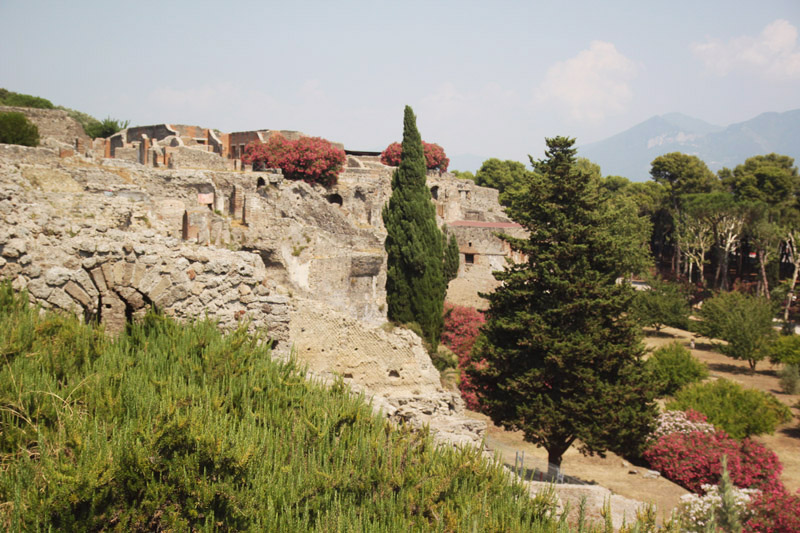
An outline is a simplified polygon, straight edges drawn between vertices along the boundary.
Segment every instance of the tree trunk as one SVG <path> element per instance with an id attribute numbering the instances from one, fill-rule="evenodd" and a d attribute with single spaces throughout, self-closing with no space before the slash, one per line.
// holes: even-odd
<path id="1" fill-rule="evenodd" d="M 563 454 L 565 450 L 548 450 L 548 466 L 547 481 L 552 482 L 556 482 L 557 476 L 560 472 L 560 468 Z"/>
<path id="2" fill-rule="evenodd" d="M 766 299 L 770 300 L 770 295 L 767 276 L 766 271 L 766 251 L 760 248 L 759 247 L 757 253 L 759 260 L 761 278 L 759 286 L 759 294 L 765 295 Z"/>
<path id="3" fill-rule="evenodd" d="M 784 322 L 788 323 L 790 308 L 793 302 L 794 292 L 797 281 L 800 268 L 800 254 L 797 253 L 795 235 L 790 231 L 786 239 L 787 243 L 787 253 L 788 253 L 794 268 L 793 269 L 792 278 L 789 287 L 786 304 L 784 312 Z"/>
<path id="4" fill-rule="evenodd" d="M 788 292 L 786 306 L 784 312 L 784 322 L 789 322 L 789 316 L 790 308 L 793 302 L 794 292 L 798 277 L 798 272 L 800 269 L 800 262 L 796 258 L 793 262 L 794 268 L 791 281 Z"/>

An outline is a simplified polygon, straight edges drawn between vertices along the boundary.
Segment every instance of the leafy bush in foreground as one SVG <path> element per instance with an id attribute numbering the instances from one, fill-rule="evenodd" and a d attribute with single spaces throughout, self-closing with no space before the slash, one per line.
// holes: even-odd
<path id="1" fill-rule="evenodd" d="M 691 383 L 704 380 L 709 374 L 706 365 L 694 357 L 689 350 L 676 341 L 668 345 L 655 350 L 652 355 L 647 361 L 647 366 L 659 386 L 658 396 L 667 396 L 672 395 L 684 386 Z"/>
<path id="2" fill-rule="evenodd" d="M 773 433 L 778 425 L 791 420 L 792 416 L 790 409 L 770 394 L 754 389 L 746 389 L 730 380 L 720 379 L 715 381 L 687 386 L 676 393 L 674 400 L 667 403 L 667 409 L 678 410 L 694 409 L 706 415 L 710 423 L 738 439 L 754 435 Z"/>
<path id="3" fill-rule="evenodd" d="M 328 388 L 307 381 L 294 365 L 271 362 L 268 348 L 242 329 L 223 336 L 209 321 L 182 326 L 152 313 L 112 342 L 98 328 L 81 324 L 74 318 L 50 314 L 41 316 L 5 284 L 0 287 L 0 352 L 4 359 L 0 374 L 0 526 L 6 530 L 241 531 L 565 531 L 567 525 L 548 518 L 552 501 L 545 497 L 531 500 L 500 465 L 485 461 L 477 449 L 437 449 L 426 434 L 392 426 L 374 416 L 369 406 L 340 383 Z"/>

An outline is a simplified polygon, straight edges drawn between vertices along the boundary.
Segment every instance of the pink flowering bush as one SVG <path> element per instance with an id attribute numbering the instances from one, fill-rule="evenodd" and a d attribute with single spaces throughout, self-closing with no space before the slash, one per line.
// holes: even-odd
<path id="1" fill-rule="evenodd" d="M 422 141 L 424 154 L 426 161 L 426 167 L 430 170 L 437 170 L 441 172 L 445 172 L 449 165 L 449 159 L 447 158 L 443 148 L 438 144 Z M 391 166 L 399 166 L 402 153 L 402 143 L 394 142 L 387 147 L 381 154 L 381 161 L 384 165 Z"/>
<path id="2" fill-rule="evenodd" d="M 786 492 L 763 492 L 752 497 L 749 509 L 751 517 L 745 524 L 744 530 L 753 533 L 795 533 L 800 532 L 800 494 L 793 495 Z"/>
<path id="3" fill-rule="evenodd" d="M 287 179 L 302 180 L 312 183 L 317 183 L 327 186 L 335 184 L 339 174 L 343 168 L 346 158 L 344 151 L 336 147 L 326 140 L 318 137 L 302 137 L 294 141 L 287 140 L 282 135 L 274 135 L 265 143 L 255 141 L 248 144 L 242 157 L 244 163 L 267 168 L 280 168 Z"/>
<path id="4" fill-rule="evenodd" d="M 747 488 L 755 488 L 765 491 L 783 491 L 783 486 L 779 478 L 782 466 L 776 455 L 760 444 L 749 439 L 738 441 L 722 431 L 709 432 L 699 431 L 692 431 L 688 433 L 677 432 L 664 435 L 654 440 L 645 451 L 643 455 L 651 467 L 661 472 L 663 476 L 694 492 L 702 492 L 703 484 L 718 484 L 721 474 L 721 459 L 723 455 L 727 456 L 728 468 L 732 482 L 738 487 Z"/>
<path id="5" fill-rule="evenodd" d="M 443 332 L 442 330 L 441 340 L 458 358 L 458 367 L 461 373 L 461 380 L 459 386 L 462 397 L 469 409 L 479 410 L 479 405 L 475 391 L 475 386 L 464 371 L 465 367 L 470 363 L 469 357 L 473 346 L 480 333 L 480 328 L 485 322 L 484 314 L 473 308 L 445 303 Z"/>

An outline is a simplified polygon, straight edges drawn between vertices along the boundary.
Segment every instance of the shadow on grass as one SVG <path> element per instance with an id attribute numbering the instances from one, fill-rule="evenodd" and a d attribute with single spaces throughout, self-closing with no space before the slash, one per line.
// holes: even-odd
<path id="1" fill-rule="evenodd" d="M 666 338 L 680 338 L 680 337 L 666 331 L 657 331 L 652 328 L 645 328 L 645 332 L 647 337 Z"/>
<path id="2" fill-rule="evenodd" d="M 550 474 L 545 470 L 540 469 L 537 467 L 531 468 L 525 467 L 521 476 L 521 479 L 525 481 L 533 481 L 553 483 L 562 483 L 580 485 L 596 485 L 597 481 L 588 481 L 572 476 L 565 474 L 560 480 L 554 475 Z M 514 469 L 512 464 L 504 462 L 505 466 L 519 475 L 519 471 Z"/>
<path id="3" fill-rule="evenodd" d="M 796 425 L 789 426 L 778 430 L 778 432 L 788 437 L 800 440 L 800 426 Z"/>
<path id="4" fill-rule="evenodd" d="M 754 375 L 748 367 L 744 367 L 738 366 L 732 364 L 724 363 L 706 363 L 710 371 L 715 372 L 719 372 L 732 374 L 739 375 Z"/>

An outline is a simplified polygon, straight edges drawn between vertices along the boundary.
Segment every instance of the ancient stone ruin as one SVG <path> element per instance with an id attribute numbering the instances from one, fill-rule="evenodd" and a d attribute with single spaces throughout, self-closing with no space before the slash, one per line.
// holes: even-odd
<path id="1" fill-rule="evenodd" d="M 167 124 L 129 128 L 107 139 L 90 140 L 79 134 L 80 127 L 62 111 L 25 110 L 30 119 L 40 125 L 44 140 L 40 149 L 0 144 L 0 278 L 11 279 L 15 288 L 27 290 L 31 302 L 101 321 L 111 334 L 123 329 L 126 322 L 152 306 L 185 321 L 208 316 L 227 329 L 243 324 L 271 339 L 278 356 L 294 355 L 322 380 L 339 376 L 372 397 L 375 405 L 396 419 L 419 425 L 431 423 L 448 442 L 479 442 L 482 425 L 460 415 L 464 407 L 457 392 L 444 390 L 421 342 L 412 332 L 386 325 L 384 229 L 380 211 L 391 194 L 390 179 L 393 170 L 381 164 L 377 153 L 348 152 L 346 167 L 335 186 L 328 188 L 284 179 L 279 170 L 254 172 L 239 160 L 246 142 L 268 139 L 270 129 L 228 134 L 205 128 Z M 456 303 L 481 306 L 477 291 L 489 291 L 497 284 L 490 271 L 501 267 L 508 252 L 495 232 L 522 233 L 506 216 L 497 202 L 497 192 L 447 174 L 430 173 L 428 180 L 440 224 L 457 237 L 462 254 L 459 277 L 451 283 L 448 299 Z"/>

